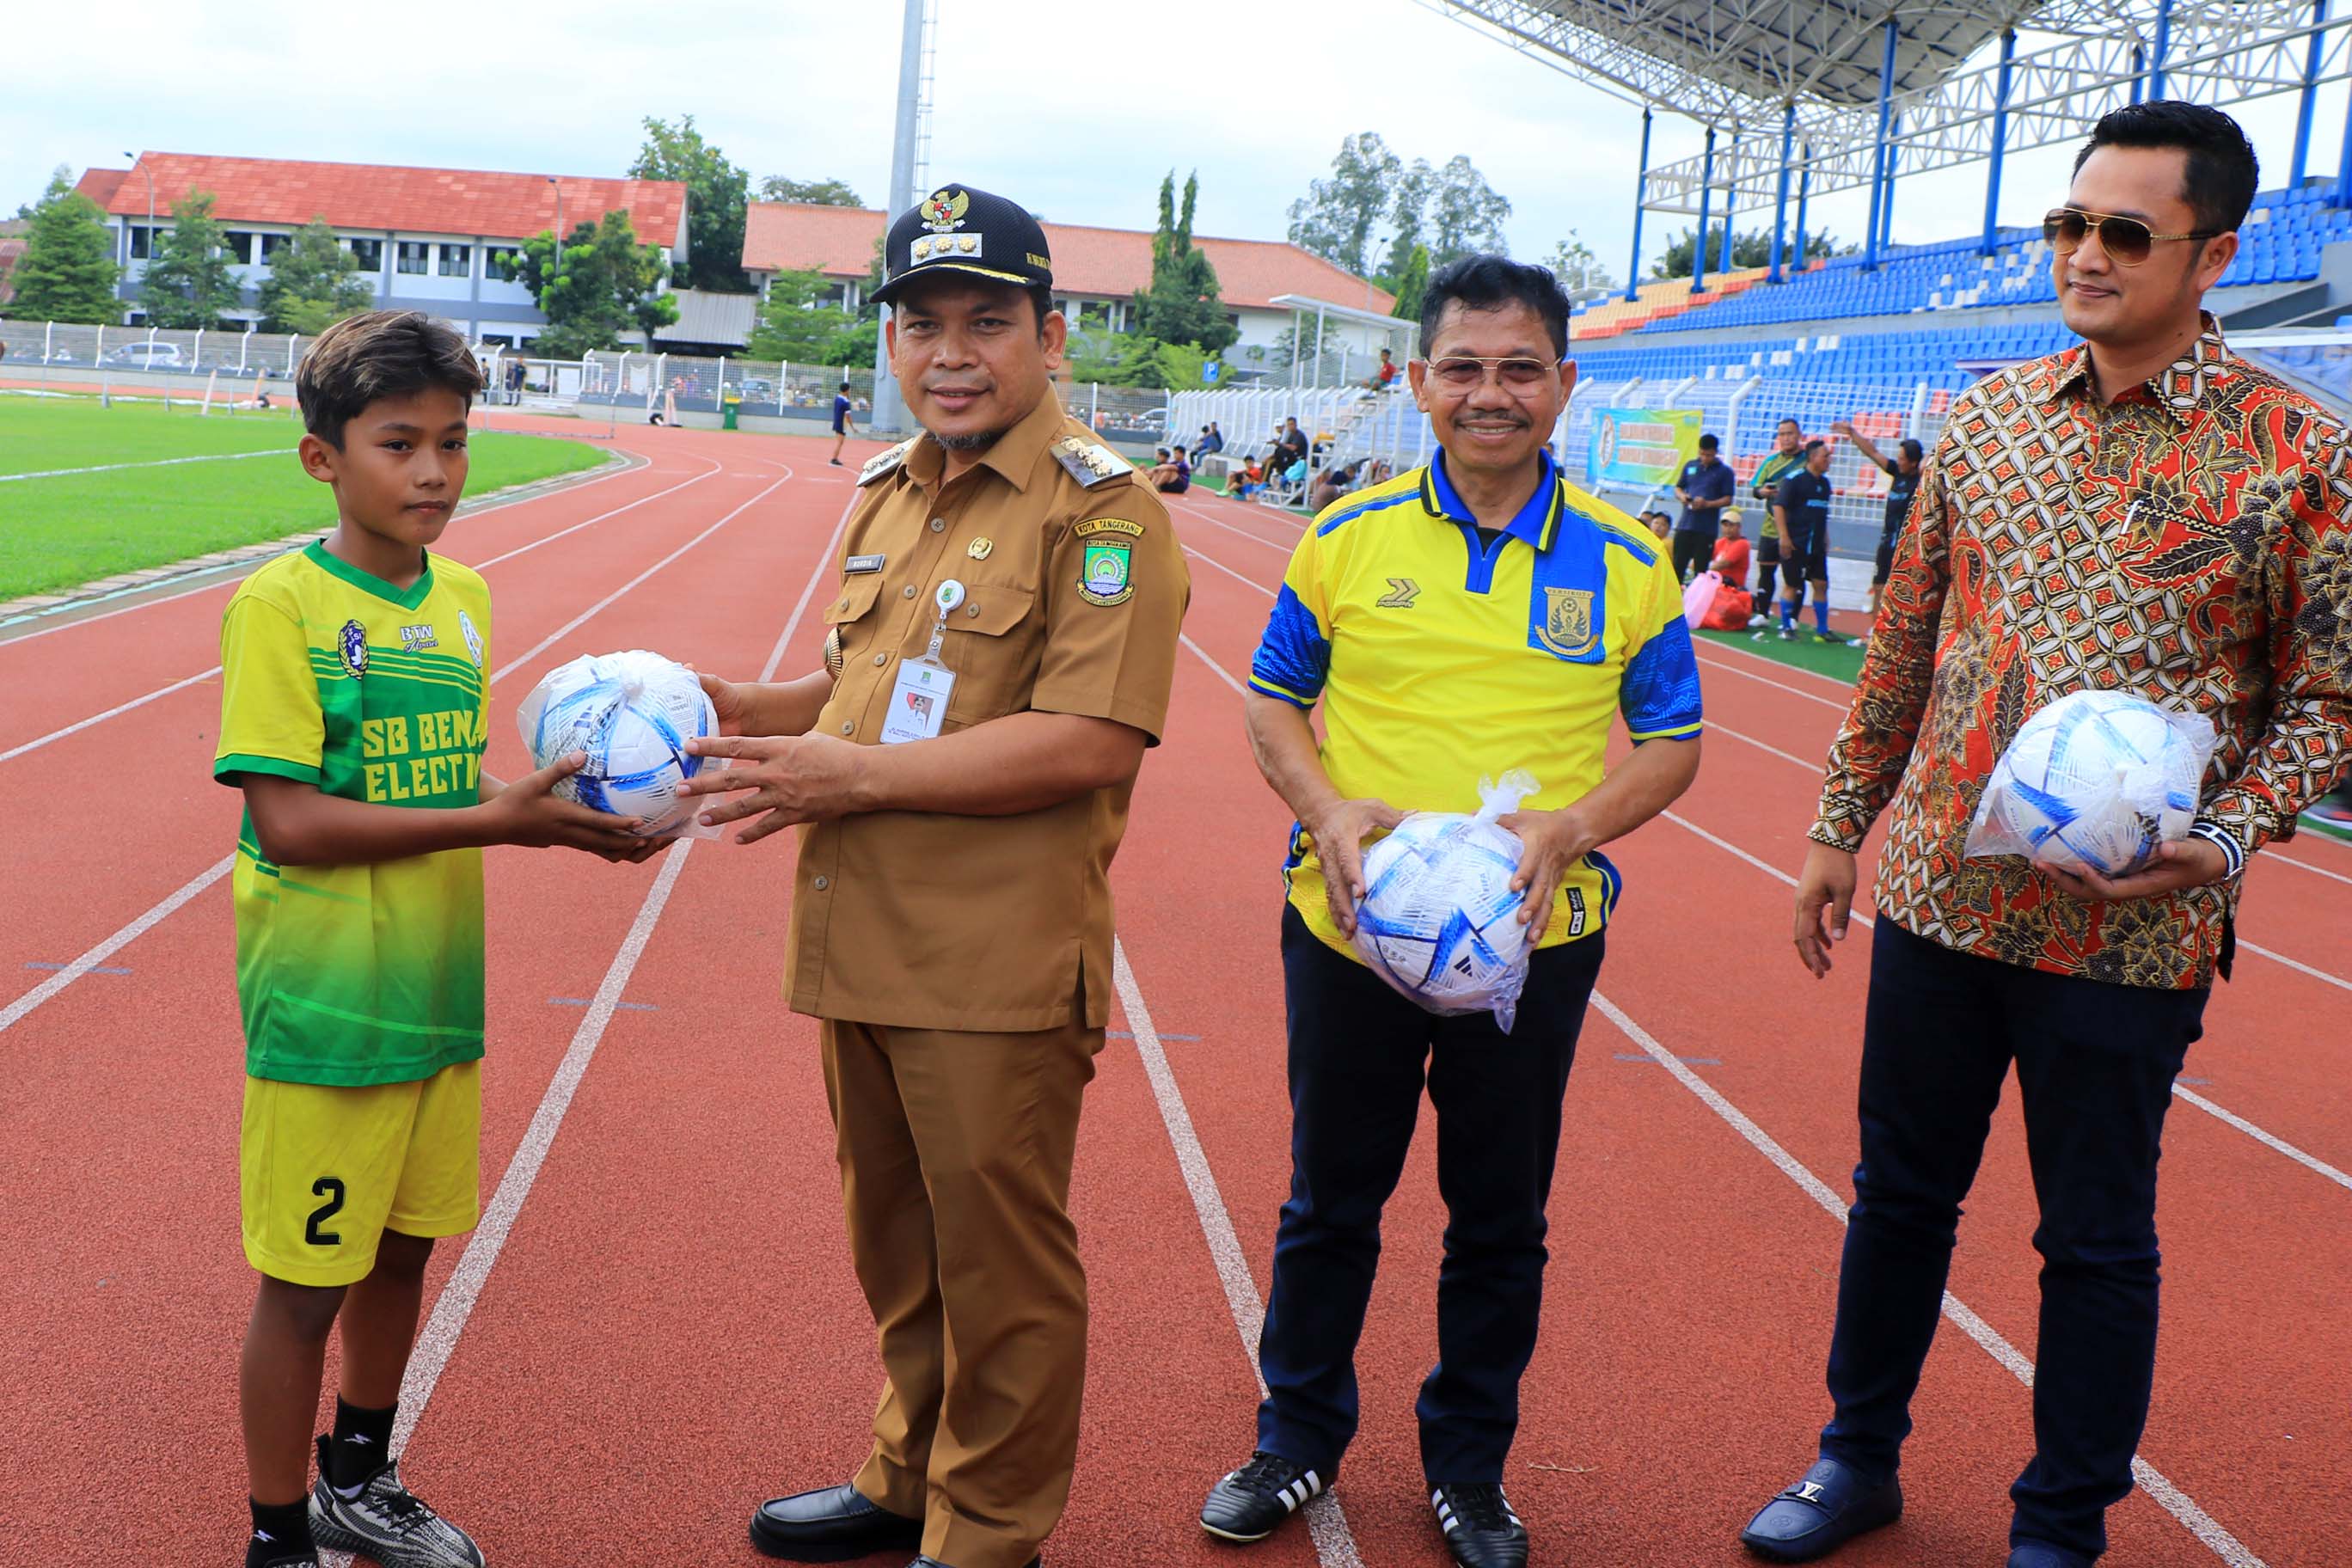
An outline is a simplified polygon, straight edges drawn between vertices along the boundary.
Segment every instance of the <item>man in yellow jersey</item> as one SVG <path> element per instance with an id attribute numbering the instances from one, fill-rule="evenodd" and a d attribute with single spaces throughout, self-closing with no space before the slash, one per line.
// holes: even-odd
<path id="1" fill-rule="evenodd" d="M 1429 282 L 1411 384 L 1441 447 L 1435 461 L 1352 494 L 1318 517 L 1297 548 L 1252 670 L 1247 726 L 1262 772 L 1296 814 L 1283 925 L 1295 1172 L 1277 1235 L 1260 1361 L 1266 1386 L 1254 1456 L 1210 1491 L 1202 1527 L 1225 1540 L 1257 1541 L 1328 1485 L 1358 1424 L 1353 1356 L 1377 1265 L 1381 1209 L 1402 1174 L 1425 1078 L 1438 1121 L 1439 1184 L 1449 1215 L 1438 1296 L 1439 1359 L 1418 1399 L 1422 1459 L 1439 1527 L 1464 1568 L 1522 1568 L 1528 1541 L 1499 1483 L 1517 1424 L 1517 1384 L 1537 1341 L 1549 1188 L 1567 1079 L 1621 879 L 1597 847 L 1647 822 L 1688 787 L 1698 765 L 1700 687 L 1677 583 L 1662 545 L 1628 516 L 1567 483 L 1545 446 L 1576 379 L 1566 356 L 1568 300 L 1549 271 L 1485 255 L 1452 264 Z M 1504 823 L 1525 839 L 1523 918 L 1543 924 L 1511 1034 L 1486 1016 L 1437 1018 L 1388 988 L 1350 948 L 1365 839 L 1412 810 L 1473 811 L 1479 774 L 1528 768 L 1540 791 Z M 1609 731 L 1622 714 L 1636 749 L 1603 776 Z M 1328 737 L 1318 747 L 1308 714 L 1320 702 Z"/>

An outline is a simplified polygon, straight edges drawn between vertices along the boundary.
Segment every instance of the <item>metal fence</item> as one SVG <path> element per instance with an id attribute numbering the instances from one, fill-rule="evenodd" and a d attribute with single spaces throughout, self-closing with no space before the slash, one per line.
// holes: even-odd
<path id="1" fill-rule="evenodd" d="M 1352 467 L 1368 461 L 1386 464 L 1391 473 L 1424 462 L 1431 447 L 1428 425 L 1400 380 L 1397 390 L 1378 393 L 1360 386 L 1318 389 L 1261 384 L 1171 395 L 1168 416 L 1183 439 L 1197 440 L 1199 430 L 1213 421 L 1219 426 L 1229 457 L 1266 456 L 1289 418 L 1295 418 L 1312 444 L 1311 468 Z"/>

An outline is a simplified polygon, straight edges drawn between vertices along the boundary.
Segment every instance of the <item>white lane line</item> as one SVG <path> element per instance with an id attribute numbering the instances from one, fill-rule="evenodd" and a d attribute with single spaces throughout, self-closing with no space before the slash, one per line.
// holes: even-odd
<path id="1" fill-rule="evenodd" d="M 0 752 L 0 764 L 221 674 L 223 667 L 215 665 L 197 674 L 169 684 L 103 711 Z M 474 569 L 481 571 L 534 549 L 709 478 L 719 470 L 715 463 L 709 472 L 635 500 L 478 563 Z"/>
<path id="2" fill-rule="evenodd" d="M 115 471 L 150 468 L 159 467 L 265 457 L 282 457 L 294 454 L 297 448 L 275 448 L 257 451 L 189 456 L 163 459 L 56 469 L 0 474 L 0 483 Z"/>
<path id="3" fill-rule="evenodd" d="M 105 960 L 205 890 L 231 869 L 234 855 L 218 861 L 138 918 L 92 947 L 0 1010 L 0 1033 L 5 1031 L 51 997 L 103 963 Z"/>
<path id="4" fill-rule="evenodd" d="M 1591 1004 L 1816 1202 L 1843 1226 L 1847 1222 L 1847 1203 L 1705 1079 L 1679 1059 L 1605 995 L 1595 990 Z M 2136 1457 L 2131 1468 L 2139 1487 L 2231 1568 L 2263 1568 L 2263 1562 L 2144 1458 Z M 1943 1297 L 1942 1313 L 2029 1389 L 2034 1378 L 2032 1362 L 1948 1289 Z"/>
<path id="5" fill-rule="evenodd" d="M 1828 708 L 1843 715 L 1848 710 L 1850 703 L 1832 700 L 1747 669 L 1727 661 L 1703 657 L 1704 651 L 1723 646 L 1707 640 L 1697 640 L 1696 646 L 1703 652 L 1698 660 L 1702 665 L 1776 689 L 1804 700 Z M 1750 658 L 1764 658 L 1764 662 L 1776 664 L 1780 663 L 1749 652 Z M 1779 666 L 1784 668 L 1797 668 L 1793 666 Z M 1748 650 L 1732 649 L 1740 653 Z"/>
<path id="6" fill-rule="evenodd" d="M 1843 1225 L 1846 1217 L 1845 1201 L 1755 1123 L 1596 990 L 1591 1004 L 1612 1019 L 1624 1034 L 1671 1073 Z M 2265 1568 L 2264 1564 L 2168 1479 L 2144 1460 L 2135 1457 L 2132 1471 L 2140 1487 L 2232 1568 Z M 2030 1388 L 2032 1381 L 2032 1363 L 1979 1315 L 1947 1290 L 1943 1313 Z M 1236 689 L 1240 684 L 1187 637 L 1183 643 Z M 1794 879 L 1737 849 L 1733 851 L 1793 885 Z M 1130 1020 L 1140 1041 L 1147 1025 L 1137 1021 L 1130 1003 Z M 1705 838 L 1728 848 L 1734 847 L 1694 827 Z M 1115 945 L 1115 982 L 1122 956 Z M 1685 820 L 1668 813 L 1669 818 L 1690 827 Z"/>
<path id="7" fill-rule="evenodd" d="M 2352 887 L 2352 877 L 2316 866 L 2286 854 L 2273 847 L 2265 847 L 2261 853 L 2259 858 L 2262 863 L 2274 863 L 2291 866 Z"/>
<path id="8" fill-rule="evenodd" d="M 0 1033 L 85 974 L 114 952 L 169 916 L 228 871 L 234 862 L 234 851 L 189 883 L 81 955 L 65 969 L 49 977 L 0 1010 Z M 783 477 L 643 574 L 566 625 L 564 628 L 490 676 L 491 685 L 611 604 L 792 477 L 789 468 Z"/>
<path id="9" fill-rule="evenodd" d="M 541 1170 L 558 1131 L 698 839 L 681 837 L 674 844 L 600 984 L 493 1195 L 416 1341 L 404 1377 L 391 1449 L 397 1456 L 417 1426 Z M 836 546 L 856 497 L 852 495 L 758 679 L 771 679 L 818 585 L 837 564 Z"/>
<path id="10" fill-rule="evenodd" d="M 1114 938 L 1114 984 L 1192 1201 L 1232 1317 L 1262 1398 L 1267 1391 L 1259 1364 L 1259 1344 L 1265 1310 L 1226 1207 L 1121 942 Z M 1360 1553 L 1338 1497 L 1328 1490 L 1301 1510 L 1323 1568 L 1362 1568 Z"/>
<path id="11" fill-rule="evenodd" d="M 1171 502 L 1174 509 L 1249 542 L 1284 554 L 1286 558 L 1294 552 L 1295 545 L 1270 540 L 1211 516 L 1195 507 Z"/>
<path id="12" fill-rule="evenodd" d="M 1226 575 L 1265 596 L 1274 597 L 1276 591 L 1260 584 L 1190 545 L 1182 545 L 1184 552 Z"/>

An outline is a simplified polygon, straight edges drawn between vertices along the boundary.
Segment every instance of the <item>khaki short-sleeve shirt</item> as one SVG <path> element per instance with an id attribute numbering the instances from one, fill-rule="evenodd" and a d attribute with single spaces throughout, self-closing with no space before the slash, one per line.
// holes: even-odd
<path id="1" fill-rule="evenodd" d="M 1065 413 L 1052 392 L 954 482 L 941 486 L 945 451 L 922 437 L 867 464 L 846 534 L 842 586 L 825 606 L 827 664 L 836 681 L 814 731 L 862 744 L 877 744 L 902 661 L 924 656 L 940 618 L 935 595 L 951 578 L 965 591 L 947 617 L 940 660 L 956 675 L 941 735 L 1031 710 L 1108 719 L 1160 738 L 1190 578 L 1164 505 L 1129 465 Z M 795 1012 L 898 1027 L 1014 1032 L 1108 1023 L 1113 917 L 1107 872 L 1126 825 L 1131 786 L 1119 784 L 1022 815 L 993 817 L 910 812 L 867 813 L 805 826 L 796 869 L 787 988 Z"/>

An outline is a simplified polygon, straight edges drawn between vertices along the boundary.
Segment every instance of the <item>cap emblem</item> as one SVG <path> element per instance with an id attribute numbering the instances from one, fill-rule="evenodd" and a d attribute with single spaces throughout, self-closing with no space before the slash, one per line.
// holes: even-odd
<path id="1" fill-rule="evenodd" d="M 943 190 L 935 193 L 919 205 L 919 211 L 924 226 L 936 234 L 947 234 L 962 226 L 971 199 L 967 192 Z"/>

